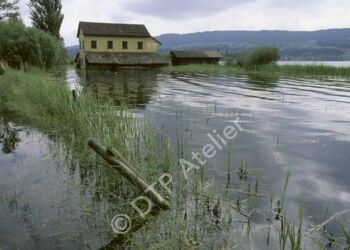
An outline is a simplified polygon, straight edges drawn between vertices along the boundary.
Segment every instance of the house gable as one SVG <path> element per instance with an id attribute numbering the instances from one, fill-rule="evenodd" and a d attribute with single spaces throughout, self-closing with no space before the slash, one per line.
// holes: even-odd
<path id="1" fill-rule="evenodd" d="M 151 36 L 144 24 L 123 24 L 105 23 L 79 22 L 77 33 L 80 45 L 80 63 L 82 67 L 85 67 L 85 62 L 90 65 L 106 64 L 117 65 L 165 65 L 167 61 L 161 60 L 161 56 L 157 53 L 160 42 Z"/>

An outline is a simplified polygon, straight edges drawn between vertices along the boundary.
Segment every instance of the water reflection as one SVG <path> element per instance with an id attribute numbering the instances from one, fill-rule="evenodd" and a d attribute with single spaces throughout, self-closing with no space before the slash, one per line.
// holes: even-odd
<path id="1" fill-rule="evenodd" d="M 272 88 L 277 86 L 279 79 L 279 78 L 278 74 L 272 74 L 274 73 L 269 74 L 253 73 L 248 73 L 247 76 L 247 82 L 254 85 L 258 85 L 264 87 L 268 87 Z"/>
<path id="2" fill-rule="evenodd" d="M 1 149 L 3 153 L 8 154 L 14 152 L 17 146 L 20 141 L 20 138 L 18 134 L 19 130 L 17 128 L 13 127 L 11 123 L 7 121 L 5 117 L 0 117 L 0 141 Z"/>
<path id="3" fill-rule="evenodd" d="M 121 69 L 115 72 L 111 71 L 100 72 L 102 71 L 80 71 L 80 76 L 82 80 L 82 84 L 86 91 L 90 91 L 99 96 L 107 96 L 112 97 L 117 106 L 121 101 L 125 101 L 130 106 L 136 106 L 139 108 L 144 108 L 151 100 L 153 95 L 155 95 L 158 87 L 157 82 L 157 72 L 153 70 L 141 69 Z"/>

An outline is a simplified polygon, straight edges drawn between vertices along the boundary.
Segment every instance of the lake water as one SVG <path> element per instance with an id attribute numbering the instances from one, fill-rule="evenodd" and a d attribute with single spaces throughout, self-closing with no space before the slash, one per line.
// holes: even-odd
<path id="1" fill-rule="evenodd" d="M 208 135 L 223 134 L 224 128 L 238 120 L 243 130 L 238 132 L 237 137 L 216 149 L 216 155 L 205 164 L 205 171 L 215 194 L 219 194 L 231 189 L 232 193 L 227 196 L 233 202 L 237 195 L 234 190 L 238 190 L 240 199 L 245 199 L 241 191 L 256 184 L 237 177 L 239 166 L 246 165 L 253 180 L 259 179 L 259 190 L 268 201 L 270 195 L 279 196 L 287 173 L 291 173 L 287 191 L 288 208 L 292 211 L 297 211 L 298 204 L 302 201 L 306 228 L 321 223 L 327 217 L 350 208 L 350 79 L 328 78 L 313 79 L 268 77 L 254 74 L 233 76 L 200 74 L 194 75 L 178 74 L 170 75 L 148 70 L 124 70 L 117 72 L 90 72 L 83 74 L 71 68 L 56 77 L 65 78 L 70 87 L 104 96 L 112 96 L 117 105 L 123 98 L 137 118 L 147 117 L 153 125 L 169 137 L 174 143 L 179 135 L 186 141 L 186 155 L 201 151 L 202 147 L 213 142 Z M 96 188 L 105 185 L 87 182 L 77 168 L 85 167 L 75 163 L 57 160 L 57 155 L 65 154 L 57 148 L 57 138 L 53 138 L 23 124 L 13 114 L 3 111 L 0 115 L 0 144 L 2 148 L 0 157 L 0 249 L 96 249 L 108 244 L 112 239 L 109 223 L 112 214 L 106 212 L 114 202 L 96 194 Z M 266 229 L 258 226 L 267 222 L 263 215 L 264 206 L 260 205 L 255 220 L 256 228 L 253 234 L 254 249 L 269 249 L 265 241 Z M 226 237 L 229 231 L 209 231 L 206 245 L 200 245 L 204 249 L 213 249 L 210 245 L 219 246 L 215 241 L 216 237 Z M 231 178 L 228 182 L 227 157 L 231 158 Z M 349 213 L 340 218 L 345 225 L 350 225 Z M 337 225 L 330 223 L 328 232 L 337 232 Z M 243 243 L 237 249 L 246 249 L 248 243 Z M 91 170 L 93 174 L 99 175 L 98 170 Z M 165 222 L 160 218 L 158 227 Z"/>

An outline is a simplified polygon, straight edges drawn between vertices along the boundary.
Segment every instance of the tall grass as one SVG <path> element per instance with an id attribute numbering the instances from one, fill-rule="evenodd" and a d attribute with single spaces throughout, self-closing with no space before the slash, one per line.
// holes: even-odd
<path id="1" fill-rule="evenodd" d="M 226 65 L 192 64 L 194 65 L 172 66 L 168 66 L 161 69 L 162 72 L 167 73 L 184 73 L 191 74 L 189 73 L 200 74 L 214 74 L 218 73 L 233 74 L 258 73 L 264 74 L 286 76 L 335 76 L 346 77 L 350 76 L 350 67 L 339 67 L 323 65 L 282 65 L 272 64 L 259 66 L 258 68 L 252 68 L 244 69 L 235 65 Z"/>
<path id="2" fill-rule="evenodd" d="M 161 71 L 165 73 L 192 73 L 201 74 L 199 73 L 208 74 L 223 73 L 232 74 L 241 73 L 245 72 L 241 68 L 233 66 L 222 65 L 204 64 L 192 64 L 188 65 L 174 66 L 169 66 L 161 68 Z"/>
<path id="3" fill-rule="evenodd" d="M 34 70 L 29 73 L 15 70 L 8 70 L 0 79 L 0 91 L 5 98 L 5 105 L 9 110 L 14 112 L 22 118 L 25 122 L 33 125 L 38 128 L 45 130 L 50 135 L 58 136 L 64 140 L 68 148 L 73 148 L 76 156 L 85 160 L 91 156 L 91 151 L 87 148 L 87 143 L 90 138 L 95 138 L 104 145 L 112 145 L 120 150 L 136 167 L 140 166 L 140 171 L 146 175 L 152 172 L 154 174 L 158 172 L 156 169 L 169 170 L 171 166 L 171 158 L 168 151 L 169 148 L 166 139 L 157 137 L 146 123 L 136 121 L 123 105 L 116 107 L 111 99 L 107 98 L 98 98 L 88 93 L 81 93 L 75 101 L 65 82 L 56 80 L 49 79 L 48 75 L 39 70 Z M 146 163 L 143 159 L 147 157 Z"/>
<path id="4" fill-rule="evenodd" d="M 317 64 L 311 65 L 279 65 L 269 64 L 271 65 L 267 65 L 260 67 L 259 71 L 266 73 L 278 73 L 282 75 L 293 75 L 297 76 L 301 75 L 316 76 L 324 75 L 333 76 L 350 76 L 350 67 L 339 67 L 324 65 L 315 65 Z"/>

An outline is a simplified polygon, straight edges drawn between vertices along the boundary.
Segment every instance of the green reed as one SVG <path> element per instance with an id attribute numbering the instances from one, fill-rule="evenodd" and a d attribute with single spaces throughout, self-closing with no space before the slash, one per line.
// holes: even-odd
<path id="1" fill-rule="evenodd" d="M 341 67 L 318 64 L 310 65 L 282 65 L 272 64 L 260 66 L 258 68 L 250 69 L 245 69 L 241 68 L 236 65 L 223 65 L 201 64 L 190 64 L 192 65 L 172 66 L 168 66 L 160 69 L 162 72 L 167 73 L 199 74 L 215 74 L 219 73 L 230 74 L 250 74 L 255 73 L 268 74 L 271 76 L 312 76 L 331 76 L 346 77 L 350 76 L 350 67 Z"/>
<path id="2" fill-rule="evenodd" d="M 24 122 L 42 130 L 57 140 L 63 141 L 69 154 L 86 167 L 96 165 L 96 157 L 87 146 L 88 139 L 94 138 L 107 146 L 114 146 L 124 154 L 140 172 L 146 176 L 156 176 L 160 173 L 169 171 L 172 166 L 172 161 L 169 142 L 166 137 L 162 137 L 155 133 L 146 121 L 137 121 L 128 111 L 124 105 L 116 106 L 110 98 L 99 98 L 83 91 L 75 100 L 65 81 L 56 80 L 51 78 L 46 73 L 36 69 L 28 73 L 15 70 L 8 70 L 0 79 L 0 92 L 5 98 L 5 107 L 19 116 Z"/>
<path id="3" fill-rule="evenodd" d="M 263 66 L 259 69 L 260 72 L 265 73 L 277 73 L 281 75 L 296 76 L 350 76 L 350 67 L 339 67 L 320 64 L 306 65 L 278 65 L 273 64 L 269 65 Z"/>
<path id="4" fill-rule="evenodd" d="M 204 64 L 192 64 L 188 65 L 174 66 L 169 66 L 161 68 L 160 70 L 165 73 L 184 73 L 207 74 L 224 73 L 231 74 L 242 73 L 246 72 L 244 70 L 238 67 L 222 65 Z"/>

